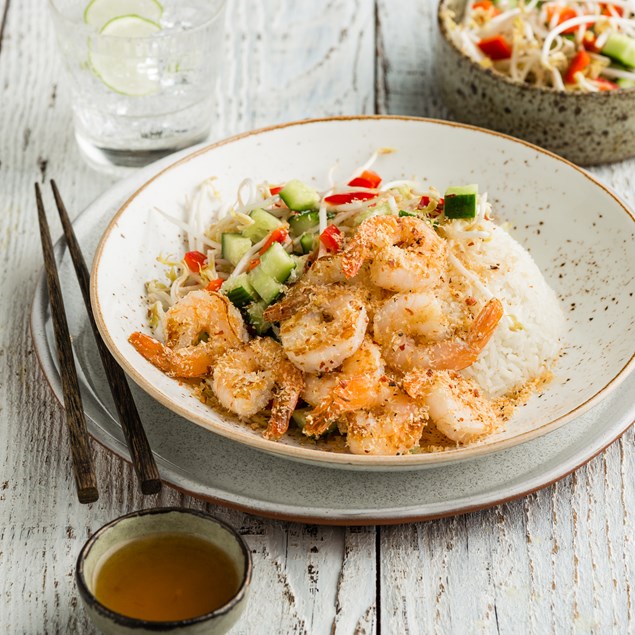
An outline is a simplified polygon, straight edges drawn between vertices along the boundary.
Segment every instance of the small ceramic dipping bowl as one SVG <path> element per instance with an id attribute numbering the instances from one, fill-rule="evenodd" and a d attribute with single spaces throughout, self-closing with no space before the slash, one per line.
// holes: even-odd
<path id="1" fill-rule="evenodd" d="M 252 565 L 250 552 L 242 538 L 226 523 L 200 511 L 177 508 L 158 508 L 139 511 L 118 518 L 99 529 L 84 545 L 78 557 L 76 569 L 76 582 L 86 610 L 95 627 L 107 635 L 139 635 L 156 632 L 184 635 L 214 635 L 227 632 L 236 622 L 244 611 L 251 577 Z M 125 616 L 110 609 L 97 600 L 94 594 L 96 575 L 99 567 L 105 556 L 133 540 L 161 533 L 184 534 L 209 541 L 225 553 L 234 565 L 239 576 L 239 586 L 237 592 L 226 604 L 211 612 L 194 618 L 171 621 L 149 621 Z"/>
<path id="2" fill-rule="evenodd" d="M 635 156 L 635 87 L 594 93 L 572 93 L 549 88 L 541 88 L 510 79 L 490 69 L 485 69 L 460 50 L 450 38 L 448 11 L 454 12 L 456 22 L 461 21 L 467 0 L 441 0 L 438 9 L 438 22 L 440 30 L 437 45 L 436 68 L 442 96 L 448 108 L 458 120 L 515 136 L 545 148 L 581 165 L 592 165 L 617 161 Z"/>

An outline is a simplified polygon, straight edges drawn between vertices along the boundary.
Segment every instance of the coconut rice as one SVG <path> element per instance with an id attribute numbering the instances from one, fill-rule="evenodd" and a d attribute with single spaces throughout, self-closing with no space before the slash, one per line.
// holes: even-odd
<path id="1" fill-rule="evenodd" d="M 492 297 L 497 297 L 504 306 L 505 314 L 494 334 L 476 362 L 461 372 L 465 376 L 475 380 L 490 398 L 497 398 L 522 389 L 527 383 L 538 380 L 550 371 L 561 349 L 565 328 L 565 319 L 556 295 L 547 283 L 531 255 L 505 230 L 491 221 L 484 220 L 481 227 L 487 235 L 462 237 L 460 231 L 453 231 L 449 225 L 446 229 L 450 254 L 450 265 L 457 275 L 453 284 L 464 287 L 463 291 L 474 297 L 480 305 Z"/>

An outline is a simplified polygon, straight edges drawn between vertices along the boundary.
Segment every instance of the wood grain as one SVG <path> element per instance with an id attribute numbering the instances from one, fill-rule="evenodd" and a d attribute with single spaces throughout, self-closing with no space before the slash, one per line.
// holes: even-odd
<path id="1" fill-rule="evenodd" d="M 60 282 L 55 260 L 53 244 L 39 185 L 35 183 L 35 192 L 38 220 L 47 286 L 61 379 L 69 443 L 71 451 L 72 466 L 79 502 L 86 504 L 98 500 L 98 493 L 89 437 L 80 391 L 80 387 L 74 360 L 72 344 Z"/>
<path id="2" fill-rule="evenodd" d="M 0 567 L 0 631 L 8 633 L 93 633 L 78 602 L 72 576 L 76 554 L 88 535 L 109 520 L 128 511 L 154 505 L 178 505 L 206 509 L 240 528 L 254 554 L 254 576 L 250 609 L 234 632 L 248 634 L 266 632 L 296 633 L 374 631 L 374 530 L 312 527 L 265 520 L 201 503 L 165 487 L 158 496 L 144 499 L 136 489 L 131 467 L 99 448 L 95 456 L 101 499 L 86 509 L 73 501 L 73 483 L 63 431 L 63 418 L 35 362 L 27 324 L 34 284 L 41 266 L 32 199 L 32 181 L 54 176 L 72 217 L 112 183 L 112 179 L 94 173 L 82 163 L 72 137 L 70 107 L 48 15 L 36 0 L 11 4 L 0 62 L 0 97 L 3 103 L 0 131 L 0 260 L 6 273 L 0 281 L 2 296 L 11 302 L 0 301 Z M 372 2 L 331 2 L 307 15 L 306 8 L 290 2 L 251 3 L 244 0 L 230 3 L 225 91 L 214 114 L 217 134 L 223 136 L 263 124 L 317 114 L 372 111 L 373 63 Z M 298 51 L 288 62 L 289 45 L 271 37 L 272 27 L 288 30 Z M 50 222 L 54 236 L 59 236 L 59 222 Z M 344 25 L 332 31 L 330 24 Z"/>
<path id="3" fill-rule="evenodd" d="M 113 182 L 82 164 L 72 137 L 70 107 L 49 19 L 37 0 L 10 4 L 0 58 L 0 264 L 5 275 L 0 278 L 0 598 L 0 631 L 8 633 L 92 633 L 78 602 L 72 578 L 75 557 L 87 535 L 119 514 L 154 505 L 180 505 L 208 510 L 240 528 L 255 556 L 252 603 L 234 633 L 378 633 L 417 633 L 627 633 L 635 631 L 634 459 L 632 430 L 588 466 L 558 484 L 525 499 L 464 517 L 376 529 L 313 527 L 267 520 L 207 505 L 165 487 L 157 497 L 145 499 L 137 492 L 131 467 L 101 449 L 96 452 L 96 471 L 102 488 L 100 501 L 86 508 L 75 502 L 62 416 L 34 360 L 27 324 L 30 301 L 41 264 L 31 198 L 32 181 L 55 177 L 72 217 Z M 216 132 L 220 136 L 293 118 L 374 111 L 444 117 L 445 113 L 435 89 L 432 56 L 434 41 L 434 0 L 410 0 L 400 3 L 341 0 L 313 3 L 272 0 L 258 3 L 236 0 L 229 4 L 225 85 L 214 112 Z M 592 170 L 632 204 L 635 200 L 635 164 L 631 162 Z M 380 568 L 380 597 L 376 598 L 376 571 Z M 53 235 L 59 235 L 59 224 L 52 223 Z"/>
<path id="4" fill-rule="evenodd" d="M 62 198 L 54 180 L 50 180 L 51 187 L 62 226 L 66 244 L 72 259 L 79 286 L 81 291 L 89 321 L 118 415 L 120 424 L 124 434 L 132 463 L 143 495 L 156 494 L 161 488 L 161 482 L 157 466 L 124 372 L 106 346 L 100 334 L 94 318 L 90 296 L 90 276 L 89 271 Z"/>
<path id="5" fill-rule="evenodd" d="M 4 0 L 3 6 L 2 10 L 0 14 L 0 52 L 1 54 L 5 30 L 8 14 L 10 4 L 10 0 Z"/>
<path id="6" fill-rule="evenodd" d="M 562 481 L 524 499 L 458 518 L 381 529 L 381 624 L 393 633 L 630 633 L 635 632 L 635 596 L 633 592 L 635 557 L 633 515 L 635 496 L 633 455 L 634 429 L 588 465 Z M 436 2 L 401 3 L 398 12 L 388 0 L 379 0 L 377 9 L 378 41 L 377 103 L 380 112 L 448 118 L 436 89 L 433 63 L 436 34 Z M 633 205 L 635 201 L 635 160 L 589 170 Z"/>

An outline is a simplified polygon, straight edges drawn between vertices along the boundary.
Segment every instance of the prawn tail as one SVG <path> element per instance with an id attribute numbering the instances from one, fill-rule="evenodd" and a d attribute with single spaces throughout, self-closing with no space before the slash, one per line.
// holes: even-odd
<path id="1" fill-rule="evenodd" d="M 468 367 L 475 363 L 491 338 L 504 313 L 503 307 L 498 299 L 492 298 L 482 309 L 471 326 L 465 340 L 448 340 L 429 346 L 425 353 L 425 366 L 434 370 L 452 370 L 457 371 Z"/>
<path id="2" fill-rule="evenodd" d="M 268 307 L 264 312 L 263 316 L 266 321 L 271 322 L 280 322 L 293 316 L 295 312 L 299 309 L 306 303 L 306 299 L 302 294 L 296 293 L 289 293 L 280 301 Z"/>
<path id="3" fill-rule="evenodd" d="M 416 400 L 425 398 L 429 392 L 432 384 L 435 372 L 430 369 L 425 370 L 416 370 L 409 373 L 404 377 L 402 383 L 404 391 L 412 398 Z"/>
<path id="4" fill-rule="evenodd" d="M 354 245 L 346 251 L 342 257 L 341 264 L 342 271 L 347 279 L 355 277 L 361 268 L 365 260 L 366 256 L 363 249 L 356 245 Z"/>
<path id="5" fill-rule="evenodd" d="M 307 415 L 306 422 L 302 433 L 308 436 L 317 438 L 326 432 L 329 428 L 333 420 L 337 418 L 340 413 L 338 408 L 334 407 L 334 403 L 332 399 L 328 399 L 312 411 Z"/>
<path id="6" fill-rule="evenodd" d="M 306 435 L 318 437 L 326 432 L 332 423 L 344 413 L 364 407 L 368 397 L 360 391 L 367 389 L 368 378 L 362 376 L 357 376 L 351 379 L 340 381 L 326 400 L 319 405 L 308 415 L 306 424 L 303 431 Z"/>
<path id="7" fill-rule="evenodd" d="M 487 345 L 504 314 L 504 309 L 501 302 L 496 298 L 491 298 L 479 313 L 470 329 L 466 340 L 469 348 L 477 357 Z"/>
<path id="8" fill-rule="evenodd" d="M 206 346 L 202 345 L 174 350 L 148 335 L 136 331 L 127 339 L 143 357 L 167 375 L 176 378 L 195 378 L 209 375 L 213 361 L 210 351 Z"/>
<path id="9" fill-rule="evenodd" d="M 279 440 L 287 431 L 289 426 L 289 422 L 298 402 L 301 393 L 304 387 L 302 378 L 300 381 L 295 381 L 291 384 L 281 386 L 274 395 L 272 406 L 271 414 L 267 428 L 263 434 L 264 437 L 270 440 Z"/>
<path id="10" fill-rule="evenodd" d="M 134 332 L 129 336 L 128 341 L 144 358 L 155 366 L 164 373 L 168 373 L 171 368 L 171 349 L 166 346 L 162 343 L 149 335 L 139 332 Z"/>

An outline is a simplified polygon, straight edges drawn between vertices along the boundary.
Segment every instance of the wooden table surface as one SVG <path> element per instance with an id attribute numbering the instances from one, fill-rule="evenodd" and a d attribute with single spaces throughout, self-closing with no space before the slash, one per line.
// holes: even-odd
<path id="1" fill-rule="evenodd" d="M 252 601 L 234 633 L 635 633 L 634 461 L 632 429 L 597 458 L 562 481 L 524 499 L 460 517 L 394 527 L 330 528 L 271 521 L 205 504 L 165 487 L 156 500 L 140 497 L 129 466 L 99 447 L 95 451 L 101 499 L 89 507 L 76 502 L 62 415 L 35 360 L 28 324 L 31 298 L 41 265 L 32 183 L 55 177 L 73 217 L 114 181 L 90 170 L 81 160 L 73 138 L 69 102 L 49 16 L 41 0 L 0 0 L 0 407 L 0 633 L 92 633 L 79 602 L 72 575 L 76 556 L 87 535 L 114 517 L 145 506 L 176 505 L 210 510 L 240 529 L 252 550 L 254 562 Z M 287 120 L 339 114 L 386 113 L 446 117 L 434 79 L 435 0 L 331 0 L 315 2 L 229 0 L 227 34 L 226 99 L 214 113 L 217 137 Z M 635 203 L 635 160 L 591 171 L 631 203 Z"/>

